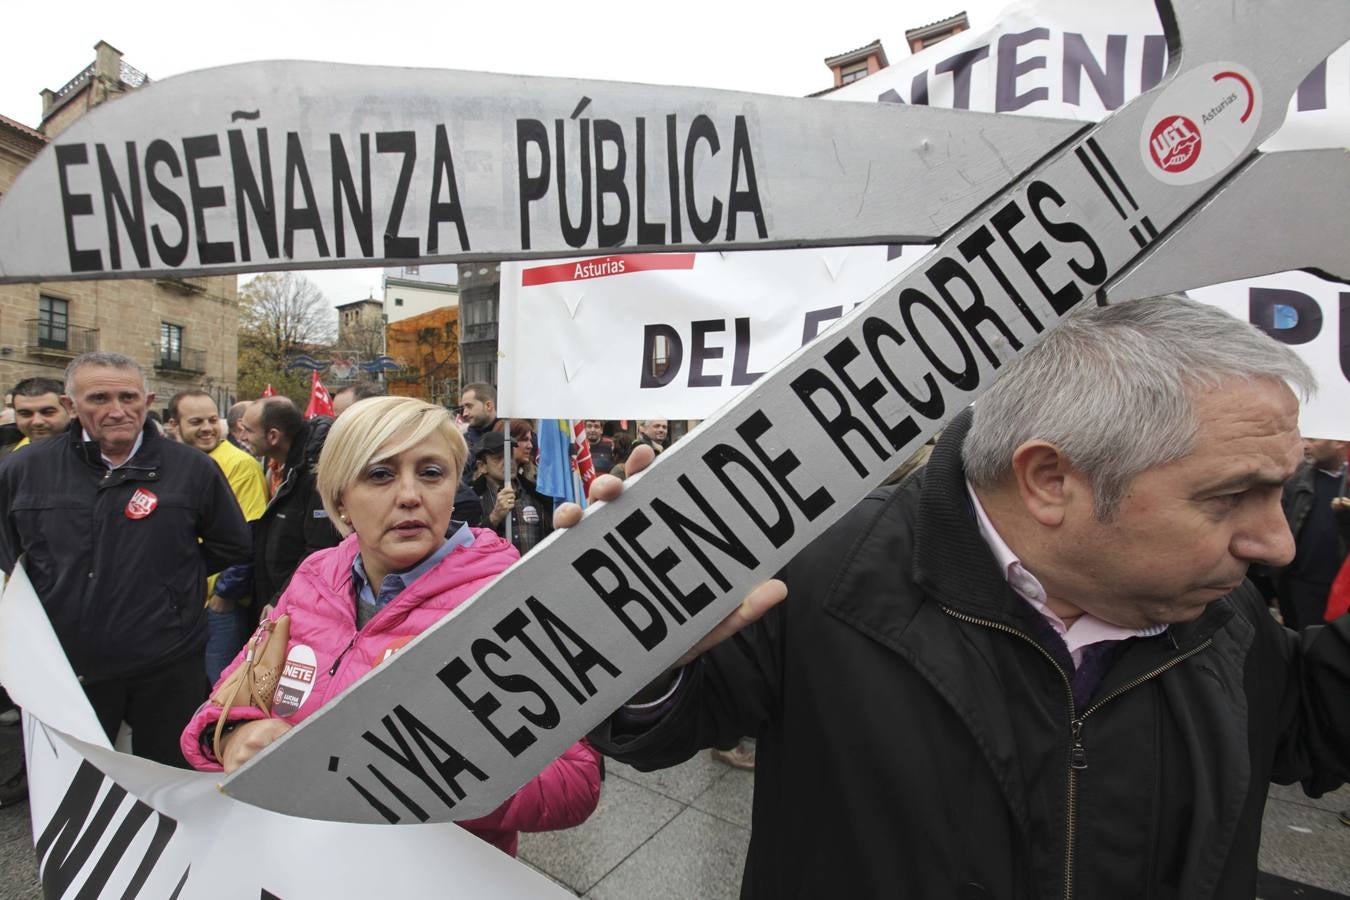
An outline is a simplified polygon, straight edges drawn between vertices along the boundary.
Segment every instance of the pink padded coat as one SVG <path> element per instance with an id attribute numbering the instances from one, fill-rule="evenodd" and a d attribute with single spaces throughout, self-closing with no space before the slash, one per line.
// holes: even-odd
<path id="1" fill-rule="evenodd" d="M 376 614 L 361 631 L 357 631 L 352 566 L 359 547 L 354 533 L 338 546 L 314 553 L 298 567 L 272 616 L 291 615 L 290 645 L 306 644 L 314 651 L 317 664 L 313 689 L 298 710 L 284 719 L 293 724 L 304 720 L 409 639 L 421 633 L 490 582 L 518 558 L 516 549 L 489 530 L 474 529 L 474 543 L 456 549 Z M 458 824 L 514 856 L 518 831 L 543 831 L 577 826 L 593 812 L 600 793 L 599 756 L 585 740 L 572 746 L 494 812 L 482 818 Z M 221 770 L 210 748 L 212 734 L 222 708 L 209 701 L 199 709 L 180 737 L 185 759 L 198 770 Z M 230 721 L 265 717 L 255 706 L 230 710 Z M 222 682 L 241 663 L 243 651 L 221 676 Z"/>

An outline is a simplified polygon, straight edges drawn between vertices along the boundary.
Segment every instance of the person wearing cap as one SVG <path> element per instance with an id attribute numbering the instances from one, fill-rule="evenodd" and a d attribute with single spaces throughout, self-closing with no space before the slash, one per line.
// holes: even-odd
<path id="1" fill-rule="evenodd" d="M 551 531 L 552 505 L 537 494 L 533 483 L 517 469 L 510 484 L 505 483 L 505 434 L 495 431 L 481 435 L 475 455 L 473 488 L 481 503 L 484 527 L 491 528 L 500 535 L 505 535 L 507 516 L 511 515 L 512 526 L 510 539 L 523 556 Z"/>

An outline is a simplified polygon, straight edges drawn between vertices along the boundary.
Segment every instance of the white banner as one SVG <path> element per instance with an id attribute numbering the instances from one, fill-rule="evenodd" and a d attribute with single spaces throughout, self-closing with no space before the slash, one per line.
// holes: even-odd
<path id="1" fill-rule="evenodd" d="M 998 189 L 1012 170 L 1027 167 L 1074 133 L 1074 123 L 961 115 L 917 106 L 901 115 L 871 103 L 850 105 L 688 88 L 293 61 L 242 64 L 176 76 L 129 93 L 80 117 L 23 170 L 0 204 L 0 282 L 60 279 L 155 277 L 441 261 L 588 255 L 616 245 L 652 250 L 792 247 L 935 239 Z M 922 154 L 879 152 L 881 147 L 905 141 L 916 128 L 931 142 Z M 879 146 L 833 139 L 859 133 L 887 142 Z M 849 209 L 847 217 L 821 216 L 822 209 Z"/>
<path id="2" fill-rule="evenodd" d="M 903 264 L 882 246 L 701 256 L 692 267 L 621 273 L 613 257 L 573 261 L 571 268 L 588 274 L 524 283 L 553 267 L 547 262 L 508 263 L 502 266 L 500 391 L 503 409 L 524 417 L 625 418 L 704 418 L 799 346 L 802 335 L 814 336 L 819 316 L 879 287 L 927 248 L 908 247 Z M 988 32 L 964 32 L 829 95 L 829 99 L 912 104 L 1095 121 L 1161 80 L 1166 64 L 1166 44 L 1153 2 L 1141 0 L 1103 6 L 1063 0 L 1041 0 L 1008 7 Z M 1285 124 L 1262 148 L 1282 150 L 1350 145 L 1350 47 L 1342 47 L 1306 78 L 1291 104 Z M 1193 294 L 1246 319 L 1248 308 L 1285 293 L 1330 301 L 1321 318 L 1333 324 L 1339 317 L 1339 294 L 1350 288 L 1299 273 L 1284 273 L 1222 284 Z M 1305 433 L 1350 438 L 1350 382 L 1333 354 L 1317 353 L 1310 343 L 1293 344 L 1316 369 L 1322 389 L 1303 417 Z M 1269 240 L 1289 239 L 1278 227 L 1268 229 Z M 838 208 L 822 211 L 825 218 L 848 214 Z M 1288 340 L 1288 329 L 1276 329 L 1276 336 Z M 667 361 L 652 370 L 654 356 Z"/>
<path id="3" fill-rule="evenodd" d="M 836 323 L 861 300 L 895 277 L 931 248 L 912 245 L 901 258 L 883 246 L 808 250 L 615 256 L 541 264 L 502 264 L 498 410 L 504 415 L 546 419 L 548 410 L 573 410 L 572 418 L 625 418 L 636 411 L 644 416 L 684 419 L 703 419 L 801 346 Z"/>
<path id="4" fill-rule="evenodd" d="M 572 896 L 547 879 L 453 824 L 371 826 L 293 818 L 245 804 L 219 792 L 219 773 L 198 773 L 172 768 L 111 750 L 22 567 L 18 566 L 0 601 L 0 680 L 23 711 L 33 835 L 44 897 L 300 898 L 413 896 L 535 898 Z"/>

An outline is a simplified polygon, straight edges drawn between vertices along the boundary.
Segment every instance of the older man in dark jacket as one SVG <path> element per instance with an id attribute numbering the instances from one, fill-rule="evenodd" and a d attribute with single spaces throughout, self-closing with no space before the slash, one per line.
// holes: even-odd
<path id="1" fill-rule="evenodd" d="M 789 600 L 700 657 L 605 724 L 595 736 L 607 752 L 644 769 L 665 766 L 748 733 L 759 736 L 751 844 L 742 887 L 744 897 L 1103 898 L 1233 899 L 1254 896 L 1260 827 L 1268 784 L 1301 781 L 1311 796 L 1332 789 L 1350 777 L 1350 620 L 1296 634 L 1275 624 L 1244 575 L 1249 563 L 1283 564 L 1294 550 L 1280 507 L 1280 488 L 1301 459 L 1294 388 L 1310 389 L 1312 375 L 1288 349 L 1225 314 L 1175 297 L 1075 314 L 1013 365 L 995 387 L 948 428 L 922 475 L 872 495 L 784 570 Z"/>
<path id="2" fill-rule="evenodd" d="M 204 654 L 207 633 L 204 606 L 207 574 L 248 558 L 249 532 L 231 489 L 217 465 L 204 453 L 161 437 L 145 415 L 153 398 L 136 363 L 116 353 L 91 353 L 75 359 L 67 369 L 65 405 L 77 420 L 61 435 L 7 459 L 0 469 L 0 569 L 10 573 L 19 556 L 109 739 L 124 720 L 131 724 L 134 753 L 166 764 L 184 766 L 177 739 L 183 725 L 205 697 Z"/>

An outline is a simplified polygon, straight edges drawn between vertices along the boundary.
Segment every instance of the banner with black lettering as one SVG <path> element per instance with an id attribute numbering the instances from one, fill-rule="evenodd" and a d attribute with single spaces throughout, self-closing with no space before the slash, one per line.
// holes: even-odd
<path id="1" fill-rule="evenodd" d="M 544 898 L 572 896 L 549 880 L 451 823 L 386 828 L 293 818 L 245 804 L 219 792 L 220 774 L 187 772 L 114 751 L 100 728 L 24 572 L 19 565 L 0 599 L 0 681 L 23 710 L 30 809 L 39 876 L 47 899 L 78 897 L 247 898 L 268 899 L 409 896 Z"/>
<path id="2" fill-rule="evenodd" d="M 287 61 L 241 64 L 167 78 L 100 105 L 67 128 L 23 170 L 0 204 L 0 282 L 189 275 L 586 254 L 614 245 L 647 249 L 762 248 L 934 239 L 1077 128 L 1077 123 L 961 115 L 938 109 L 892 110 L 873 104 L 842 104 L 700 89 L 461 72 Z M 868 141 L 836 140 L 838 135 L 867 135 Z"/>
<path id="3" fill-rule="evenodd" d="M 628 256 L 502 265 L 499 388 L 503 408 L 519 416 L 593 418 L 704 418 L 849 308 L 851 301 L 884 284 L 927 249 L 911 246 L 899 257 L 900 248 L 858 247 L 699 257 L 694 265 L 636 269 Z M 830 94 L 826 99 L 916 105 L 1094 122 L 1160 82 L 1167 64 L 1167 47 L 1152 0 L 1130 0 L 1107 7 L 1068 0 L 1030 0 L 1007 7 L 988 31 L 966 31 Z M 1336 358 L 1306 343 L 1310 299 L 1328 299 L 1333 305 L 1316 314 L 1327 321 L 1339 320 L 1339 295 L 1350 287 L 1294 272 L 1228 282 L 1194 292 L 1195 298 L 1219 305 L 1292 343 L 1316 370 L 1322 390 L 1303 412 L 1304 431 L 1350 438 L 1350 380 Z M 1262 146 L 1280 150 L 1350 146 L 1350 45 L 1314 68 L 1299 86 L 1283 127 Z M 1272 324 L 1270 298 L 1281 295 L 1280 323 L 1302 310 L 1302 331 Z M 1289 233 L 1252 222 L 1262 241 L 1289 240 Z M 1221 247 L 1205 260 L 1223 259 Z"/>

